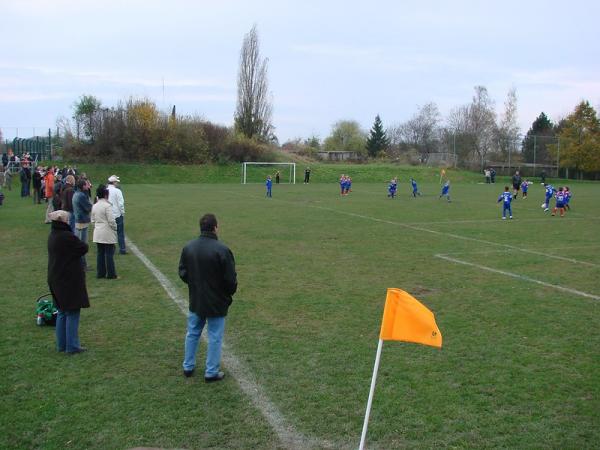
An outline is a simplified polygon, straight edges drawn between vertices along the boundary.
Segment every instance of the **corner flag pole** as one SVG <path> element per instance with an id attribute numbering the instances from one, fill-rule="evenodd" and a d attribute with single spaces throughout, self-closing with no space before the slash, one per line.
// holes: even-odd
<path id="1" fill-rule="evenodd" d="M 360 442 L 359 450 L 363 450 L 364 448 L 366 437 L 371 407 L 374 393 L 381 353 L 382 350 L 383 340 L 379 339 L 375 361 L 371 384 L 366 411 Z"/>

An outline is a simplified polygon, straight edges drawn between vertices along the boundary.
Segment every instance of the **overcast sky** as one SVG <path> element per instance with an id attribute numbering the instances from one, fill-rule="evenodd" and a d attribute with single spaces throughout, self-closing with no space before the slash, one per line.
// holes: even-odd
<path id="1" fill-rule="evenodd" d="M 342 119 L 355 119 L 366 129 L 371 127 L 376 114 L 380 114 L 385 127 L 407 121 L 421 105 L 435 101 L 444 117 L 452 108 L 470 102 L 476 85 L 486 86 L 500 114 L 510 86 L 517 89 L 519 125 L 523 134 L 542 110 L 553 120 L 568 115 L 583 98 L 597 108 L 600 103 L 600 1 L 568 1 L 429 1 L 425 0 L 369 1 L 306 1 L 64 0 L 0 0 L 0 127 L 6 137 L 28 137 L 54 126 L 59 116 L 72 117 L 72 105 L 83 94 L 94 95 L 108 108 L 131 96 L 152 98 L 161 110 L 176 105 L 178 114 L 195 114 L 224 125 L 232 125 L 236 101 L 236 80 L 242 39 L 255 23 L 258 29 L 262 56 L 269 58 L 269 83 L 273 98 L 273 120 L 280 142 L 297 137 L 328 136 L 333 123 Z"/>

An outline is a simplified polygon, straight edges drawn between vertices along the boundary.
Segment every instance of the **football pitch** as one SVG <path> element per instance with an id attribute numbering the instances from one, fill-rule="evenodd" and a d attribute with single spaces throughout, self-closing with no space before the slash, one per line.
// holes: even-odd
<path id="1" fill-rule="evenodd" d="M 451 203 L 439 198 L 439 184 L 420 184 L 423 195 L 413 199 L 408 183 L 400 182 L 397 199 L 387 198 L 386 184 L 354 183 L 350 195 L 341 197 L 337 184 L 273 185 L 273 198 L 266 198 L 263 184 L 164 184 L 124 185 L 127 237 L 132 244 L 129 255 L 115 257 L 119 281 L 99 280 L 87 273 L 91 307 L 81 313 L 80 337 L 89 352 L 69 357 L 54 352 L 53 328 L 35 326 L 35 298 L 47 292 L 46 275 L 48 225 L 43 224 L 43 206 L 21 198 L 14 188 L 0 210 L 2 307 L 0 448 L 127 448 L 141 446 L 172 448 L 358 448 L 387 287 L 407 290 L 434 312 L 444 340 L 442 349 L 391 341 L 384 344 L 367 437 L 367 448 L 593 448 L 600 442 L 600 184 L 572 183 L 572 208 L 563 219 L 542 211 L 543 187 L 531 185 L 528 198 L 513 201 L 513 220 L 501 220 L 501 206 L 496 201 L 505 184 L 456 183 L 451 187 Z M 198 234 L 198 218 L 209 211 L 219 219 L 219 237 L 235 254 L 239 286 L 226 324 L 223 368 L 228 377 L 222 383 L 205 384 L 201 376 L 184 379 L 181 367 L 186 319 L 177 301 L 185 303 L 188 289 L 177 277 L 180 249 Z M 87 262 L 95 267 L 95 247 L 91 244 Z M 197 358 L 202 365 L 206 349 L 202 343 Z"/>

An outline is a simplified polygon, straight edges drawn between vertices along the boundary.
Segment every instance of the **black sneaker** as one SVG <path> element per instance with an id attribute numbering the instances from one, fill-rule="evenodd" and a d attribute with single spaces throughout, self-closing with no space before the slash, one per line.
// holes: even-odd
<path id="1" fill-rule="evenodd" d="M 208 383 L 215 382 L 223 380 L 225 376 L 224 372 L 218 372 L 218 374 L 214 376 L 210 377 L 205 377 L 205 382 Z"/>
<path id="2" fill-rule="evenodd" d="M 81 347 L 79 348 L 69 352 L 66 352 L 66 354 L 71 355 L 86 352 L 87 350 L 87 348 Z"/>
<path id="3" fill-rule="evenodd" d="M 194 369 L 190 369 L 192 370 L 184 370 L 183 373 L 186 378 L 188 378 L 192 376 L 194 372 Z"/>

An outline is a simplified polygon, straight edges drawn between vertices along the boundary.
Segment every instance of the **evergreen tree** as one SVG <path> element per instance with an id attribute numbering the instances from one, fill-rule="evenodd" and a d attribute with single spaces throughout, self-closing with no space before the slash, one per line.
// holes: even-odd
<path id="1" fill-rule="evenodd" d="M 383 127 L 382 122 L 379 115 L 377 115 L 374 122 L 373 126 L 367 139 L 366 146 L 369 156 L 374 157 L 378 155 L 382 150 L 386 150 L 389 146 L 390 142 Z"/>
<path id="2" fill-rule="evenodd" d="M 533 163 L 535 158 L 536 163 L 551 163 L 551 157 L 548 146 L 555 143 L 555 127 L 543 111 L 532 124 L 525 137 L 522 143 L 522 152 L 525 162 Z"/>

